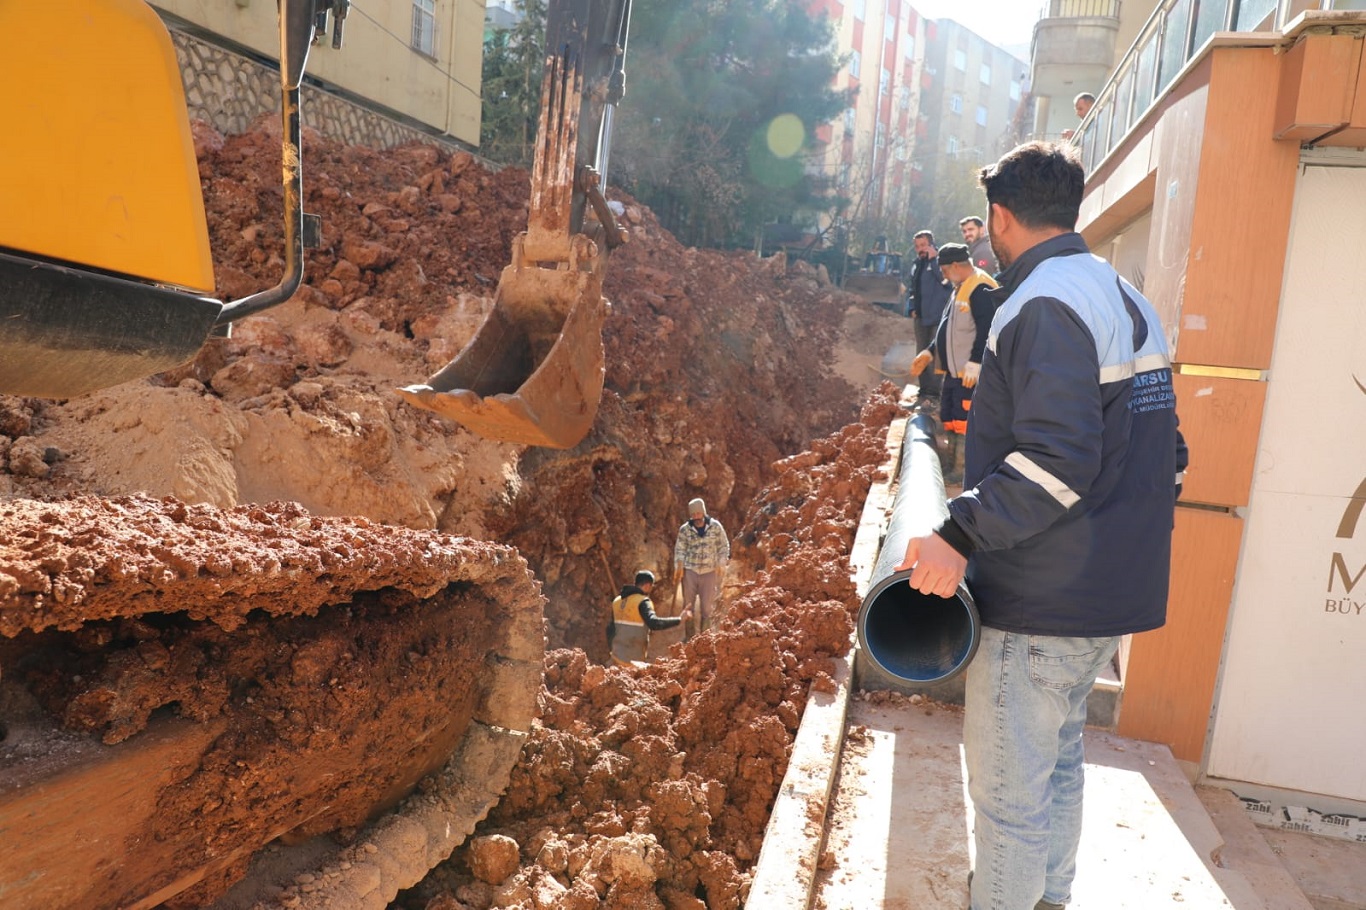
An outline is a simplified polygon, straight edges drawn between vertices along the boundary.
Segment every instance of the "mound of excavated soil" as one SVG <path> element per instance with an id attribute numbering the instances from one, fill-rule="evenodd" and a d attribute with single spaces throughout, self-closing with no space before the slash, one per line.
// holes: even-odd
<path id="1" fill-rule="evenodd" d="M 0 397 L 0 495 L 151 493 L 226 507 L 246 502 L 293 500 L 318 515 L 363 515 L 377 521 L 495 540 L 516 546 L 546 585 L 551 645 L 581 647 L 595 660 L 606 659 L 606 606 L 621 584 L 643 566 L 666 573 L 686 501 L 699 495 L 732 531 L 772 475 L 772 463 L 854 418 L 875 373 L 859 388 L 830 369 L 848 311 L 874 309 L 823 284 L 805 265 L 789 273 L 781 260 L 684 248 L 645 209 L 626 198 L 624 222 L 632 238 L 608 262 L 606 292 L 614 307 L 605 330 L 607 388 L 590 437 L 570 451 L 529 450 L 487 441 L 400 401 L 392 389 L 424 378 L 455 355 L 483 319 L 515 232 L 525 226 L 529 175 L 518 168 L 491 172 L 469 155 L 416 145 L 386 152 L 339 144 L 310 133 L 305 136 L 306 209 L 323 217 L 323 246 L 306 254 L 306 286 L 287 304 L 236 324 L 231 339 L 212 339 L 193 363 L 169 374 L 60 403 Z M 225 138 L 200 125 L 197 145 L 221 297 L 237 298 L 275 283 L 281 269 L 277 122 L 265 118 L 249 133 Z M 874 364 L 907 321 L 875 313 L 883 328 L 865 335 Z"/>
<path id="2" fill-rule="evenodd" d="M 740 531 L 740 559 L 760 569 L 730 603 L 717 630 L 673 647 L 668 656 L 642 669 L 603 668 L 573 649 L 548 654 L 541 714 L 504 798 L 466 847 L 398 903 L 414 910 L 485 910 L 490 907 L 543 908 L 649 908 L 730 910 L 741 906 L 810 686 L 833 688 L 831 659 L 848 652 L 858 601 L 847 563 L 867 491 L 885 459 L 886 425 L 899 413 L 890 385 L 871 399 L 857 422 L 814 444 L 807 453 L 784 460 Z M 516 844 L 518 864 L 487 862 L 490 838 L 507 838 Z"/>
<path id="3" fill-rule="evenodd" d="M 144 494 L 221 508 L 238 517 L 230 543 L 194 558 L 196 584 L 221 584 L 228 595 L 305 605 L 338 569 L 362 571 L 375 525 L 431 529 L 515 547 L 544 586 L 549 644 L 543 714 L 498 813 L 464 854 L 401 902 L 406 907 L 657 907 L 738 907 L 809 685 L 826 685 L 828 659 L 848 646 L 853 596 L 845 560 L 894 404 L 886 388 L 857 416 L 878 375 L 858 373 L 909 332 L 909 324 L 828 287 L 810 270 L 748 255 L 683 248 L 641 206 L 622 196 L 631 243 L 613 253 L 607 272 L 606 389 L 592 432 L 571 451 L 530 450 L 489 441 L 401 402 L 391 389 L 423 379 L 455 355 L 481 322 L 527 209 L 527 172 L 488 170 L 470 156 L 417 145 L 383 153 L 309 136 L 305 137 L 306 209 L 323 216 L 323 246 L 307 253 L 305 286 L 288 304 L 236 324 L 231 338 L 210 340 L 193 362 L 168 374 L 60 403 L 0 396 L 0 502 Z M 193 606 L 195 628 L 131 616 L 156 604 L 152 536 L 111 540 L 101 559 L 48 573 L 61 597 L 43 600 L 59 627 L 98 617 L 61 646 L 96 667 L 74 688 L 51 683 L 47 709 L 98 735 L 123 735 L 159 705 L 213 714 L 212 686 L 201 704 L 171 677 L 159 690 L 145 670 L 120 671 L 107 645 L 205 654 L 204 673 L 230 673 L 225 653 L 241 634 L 336 641 L 308 617 L 243 619 L 234 609 Z M 605 669 L 607 603 L 637 568 L 667 572 L 684 502 L 700 495 L 731 532 L 737 551 L 727 616 L 718 633 L 697 638 L 642 672 Z M 197 144 L 221 296 L 233 299 L 272 285 L 281 271 L 277 125 L 268 117 L 245 135 L 224 138 L 200 126 Z M 276 504 L 241 513 L 234 506 L 285 500 L 356 531 L 349 555 L 320 555 L 298 567 L 299 590 L 255 588 L 239 576 L 242 565 L 269 549 L 270 523 L 297 507 Z M 87 594 L 90 580 L 126 573 L 147 583 L 106 608 Z M 67 710 L 103 684 L 137 710 Z M 6 677 L 22 656 L 22 631 L 0 654 Z M 288 675 L 245 651 L 240 672 Z M 162 519 L 183 525 L 195 507 L 167 501 Z M 166 808 L 182 813 L 213 802 L 196 794 Z M 342 718 L 354 707 L 344 689 L 329 694 Z M 222 755 L 225 768 L 250 751 L 245 740 Z M 412 730 L 378 725 L 376 736 L 408 736 Z M 81 509 L 128 508 L 92 498 Z"/>
<path id="4" fill-rule="evenodd" d="M 540 674 L 541 596 L 523 561 L 506 547 L 349 519 L 314 518 L 290 503 L 227 510 L 144 497 L 80 498 L 58 502 L 0 502 L 0 663 L 5 734 L 0 752 L 0 823 L 12 845 L 0 862 L 7 905 L 109 907 L 133 905 L 163 887 L 168 898 L 208 871 L 203 885 L 173 899 L 177 907 L 201 906 L 241 875 L 253 852 L 273 839 L 356 829 L 442 765 L 474 719 L 512 727 L 530 717 Z M 122 749 L 102 749 L 54 735 L 46 718 L 58 718 L 67 730 L 93 732 L 109 746 L 146 734 Z M 489 693 L 495 664 L 504 691 Z"/>

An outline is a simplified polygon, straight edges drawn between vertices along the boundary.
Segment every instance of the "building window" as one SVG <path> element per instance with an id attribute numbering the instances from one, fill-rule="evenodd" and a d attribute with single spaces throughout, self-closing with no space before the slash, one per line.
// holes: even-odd
<path id="1" fill-rule="evenodd" d="M 875 146 L 878 148 L 882 148 L 885 144 L 884 125 L 880 122 L 875 125 Z"/>
<path id="2" fill-rule="evenodd" d="M 866 17 L 866 0 L 854 0 L 853 7 L 853 14 L 855 19 L 859 21 L 864 21 Z"/>
<path id="3" fill-rule="evenodd" d="M 985 126 L 987 122 L 987 107 L 978 104 L 976 111 L 976 123 L 981 126 Z"/>
<path id="4" fill-rule="evenodd" d="M 843 187 L 847 187 L 850 185 L 851 177 L 851 165 L 847 163 L 841 165 L 839 177 L 839 184 Z"/>
<path id="5" fill-rule="evenodd" d="M 861 70 L 861 57 L 859 51 L 852 51 L 849 63 L 849 69 L 850 75 L 854 78 L 859 78 Z"/>
<path id="6" fill-rule="evenodd" d="M 1021 83 L 1017 80 L 1012 80 L 1010 84 L 1009 93 L 1010 100 L 1015 101 L 1019 101 L 1021 97 Z"/>
<path id="7" fill-rule="evenodd" d="M 989 64 L 985 63 L 981 65 L 980 72 L 980 82 L 985 85 L 990 85 L 992 73 L 991 68 Z"/>
<path id="8" fill-rule="evenodd" d="M 957 137 L 952 135 L 948 137 L 946 145 L 946 151 L 950 157 L 955 157 L 959 150 L 959 141 Z"/>
<path id="9" fill-rule="evenodd" d="M 890 14 L 884 15 L 884 27 L 883 40 L 889 41 L 894 39 L 896 35 L 896 18 Z"/>
<path id="10" fill-rule="evenodd" d="M 844 112 L 844 127 L 847 132 L 852 132 L 854 129 L 856 112 L 854 107 L 847 107 Z"/>
<path id="11" fill-rule="evenodd" d="M 904 55 L 907 60 L 914 60 L 915 40 L 912 35 L 906 35 L 903 42 L 904 51 Z"/>
<path id="12" fill-rule="evenodd" d="M 879 93 L 879 97 L 885 96 L 890 89 L 891 77 L 890 71 L 883 69 L 880 74 Z"/>
<path id="13" fill-rule="evenodd" d="M 960 71 L 966 71 L 966 53 L 962 50 L 954 50 L 953 64 L 956 69 Z"/>
<path id="14" fill-rule="evenodd" d="M 950 108 L 953 113 L 957 114 L 961 114 L 963 109 L 963 99 L 960 94 L 954 93 L 950 100 Z"/>
<path id="15" fill-rule="evenodd" d="M 436 0 L 413 0 L 412 34 L 411 41 L 412 48 L 429 56 L 435 56 L 435 33 L 436 29 L 435 10 Z"/>

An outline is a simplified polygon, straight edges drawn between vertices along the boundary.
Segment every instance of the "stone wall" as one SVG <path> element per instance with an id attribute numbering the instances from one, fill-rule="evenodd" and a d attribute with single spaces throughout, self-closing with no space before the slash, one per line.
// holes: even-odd
<path id="1" fill-rule="evenodd" d="M 279 70 L 172 28 L 171 34 L 180 62 L 190 118 L 204 120 L 226 135 L 244 132 L 259 115 L 280 111 Z M 388 148 L 414 141 L 464 148 L 455 138 L 431 135 L 320 88 L 304 85 L 300 93 L 304 124 L 337 141 L 377 148 Z"/>

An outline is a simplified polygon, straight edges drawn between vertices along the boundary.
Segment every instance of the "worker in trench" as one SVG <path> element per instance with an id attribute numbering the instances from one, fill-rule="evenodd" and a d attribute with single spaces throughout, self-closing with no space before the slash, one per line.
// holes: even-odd
<path id="1" fill-rule="evenodd" d="M 1161 627 L 1165 622 L 1174 509 L 1187 459 L 1178 424 L 1168 349 L 1162 323 L 1147 300 L 1090 251 L 1076 229 L 1085 176 L 1071 145 L 1023 144 L 981 171 L 992 247 L 1001 265 L 999 300 L 968 420 L 963 492 L 948 502 L 948 516 L 935 532 L 909 541 L 899 570 L 910 570 L 909 585 L 922 593 L 950 597 L 965 579 L 981 616 L 980 647 L 966 674 L 963 737 L 969 789 L 975 812 L 975 867 L 970 876 L 971 910 L 1058 910 L 1070 901 L 1082 821 L 1085 701 L 1099 671 L 1111 661 L 1122 635 Z"/>
<path id="2" fill-rule="evenodd" d="M 697 632 L 700 633 L 710 628 L 714 620 L 713 609 L 721 590 L 723 577 L 730 558 L 730 546 L 726 532 L 720 521 L 709 515 L 704 500 L 695 497 L 688 504 L 688 520 L 679 528 L 674 551 L 673 587 L 682 584 L 682 604 L 686 611 L 696 606 Z"/>
<path id="3" fill-rule="evenodd" d="M 656 579 L 650 570 L 640 570 L 636 575 L 633 584 L 625 585 L 611 604 L 611 617 L 607 632 L 614 662 L 624 667 L 647 663 L 651 632 L 677 627 L 691 619 L 691 611 L 685 608 L 680 617 L 660 617 L 656 615 L 650 595 Z"/>

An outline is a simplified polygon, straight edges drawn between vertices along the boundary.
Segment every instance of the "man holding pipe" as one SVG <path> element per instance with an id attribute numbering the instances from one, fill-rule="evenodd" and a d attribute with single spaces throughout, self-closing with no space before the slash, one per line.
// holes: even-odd
<path id="1" fill-rule="evenodd" d="M 1165 623 L 1172 526 L 1187 454 L 1177 423 L 1167 342 L 1154 308 L 1074 233 L 1083 191 L 1084 174 L 1071 147 L 1031 142 L 1016 148 L 979 174 L 989 204 L 988 232 L 1001 267 L 999 299 L 968 423 L 963 493 L 948 503 L 949 516 L 935 533 L 909 541 L 900 569 L 913 569 L 908 583 L 921 593 L 950 597 L 965 578 L 981 614 L 981 645 L 966 677 L 964 746 L 975 816 L 976 861 L 970 887 L 972 910 L 1057 910 L 1070 900 L 1082 815 L 1085 700 L 1099 671 L 1112 660 L 1121 635 L 1157 628 Z"/>

